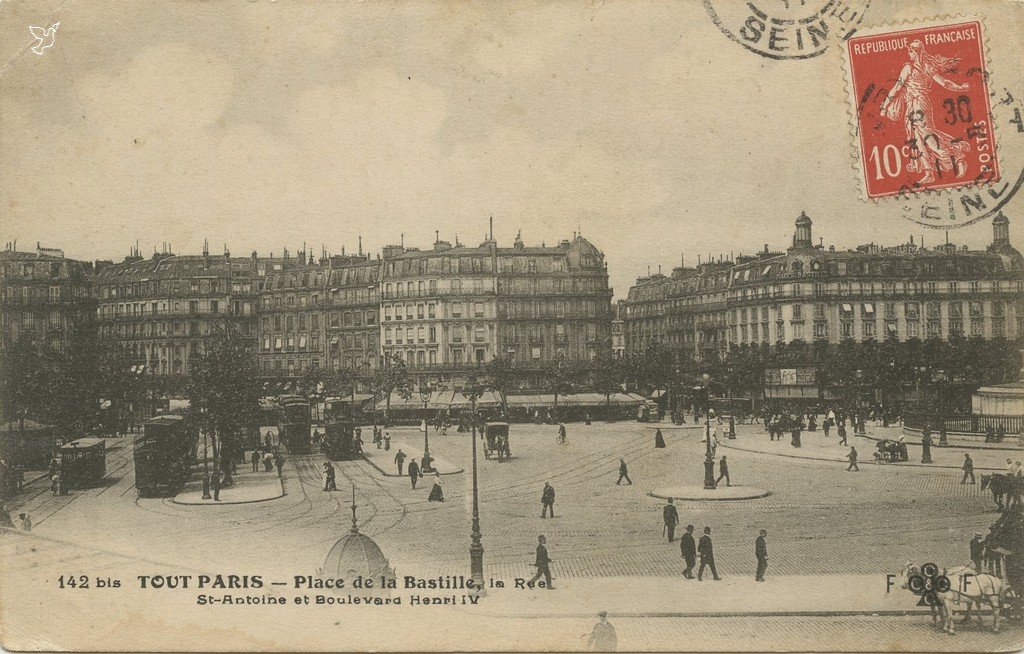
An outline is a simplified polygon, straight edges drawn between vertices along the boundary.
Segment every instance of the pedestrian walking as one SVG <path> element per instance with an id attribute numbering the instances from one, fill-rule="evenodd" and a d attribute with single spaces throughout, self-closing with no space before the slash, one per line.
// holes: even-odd
<path id="1" fill-rule="evenodd" d="M 694 578 L 692 571 L 696 564 L 696 544 L 693 536 L 694 526 L 690 524 L 686 526 L 685 532 L 681 538 L 681 555 L 685 562 L 686 566 L 682 574 L 685 578 L 690 579 Z"/>
<path id="2" fill-rule="evenodd" d="M 768 565 L 768 558 L 767 547 L 765 538 L 767 534 L 766 529 L 761 529 L 758 536 L 755 540 L 755 555 L 757 562 L 757 568 L 755 576 L 755 581 L 760 582 L 765 582 L 764 575 Z"/>
<path id="3" fill-rule="evenodd" d="M 706 526 L 698 544 L 697 551 L 700 558 L 700 564 L 697 577 L 698 581 L 702 581 L 702 578 L 705 567 L 710 567 L 711 572 L 714 580 L 721 580 L 721 578 L 717 573 L 714 560 L 713 547 L 710 535 L 711 531 L 710 527 Z"/>
<path id="4" fill-rule="evenodd" d="M 385 433 L 384 441 L 385 447 L 384 446 L 385 451 L 390 451 L 391 445 L 391 437 L 389 433 Z"/>
<path id="5" fill-rule="evenodd" d="M 663 514 L 664 530 L 667 534 L 669 544 L 674 542 L 674 534 L 676 526 L 679 524 L 679 516 L 676 507 L 674 506 L 672 498 L 668 498 L 667 503 L 663 508 Z"/>
<path id="6" fill-rule="evenodd" d="M 263 456 L 264 472 L 272 472 L 274 465 L 274 461 L 273 452 L 267 451 Z"/>
<path id="7" fill-rule="evenodd" d="M 964 473 L 960 483 L 963 484 L 967 483 L 968 475 L 970 478 L 970 484 L 975 484 L 974 469 L 974 465 L 969 453 L 965 453 L 965 458 L 962 467 Z"/>
<path id="8" fill-rule="evenodd" d="M 283 471 L 284 457 L 279 453 L 275 453 L 274 460 L 275 466 L 277 470 L 278 477 L 283 477 Z"/>
<path id="9" fill-rule="evenodd" d="M 61 478 L 61 474 L 58 470 L 57 472 L 53 473 L 51 477 L 51 492 L 53 496 L 57 496 L 58 494 L 62 494 L 62 490 L 61 485 L 62 481 Z"/>
<path id="10" fill-rule="evenodd" d="M 417 481 L 421 475 L 420 468 L 415 459 L 411 459 L 409 463 L 408 468 L 408 475 L 410 478 L 412 489 L 415 490 Z"/>
<path id="11" fill-rule="evenodd" d="M 335 474 L 335 468 L 328 460 L 324 465 L 325 484 L 324 491 L 335 491 L 337 490 Z"/>
<path id="12" fill-rule="evenodd" d="M 716 485 L 724 478 L 726 482 L 727 487 L 731 486 L 729 475 L 728 462 L 727 464 L 726 455 L 723 455 L 720 459 L 719 464 L 720 474 L 716 481 Z"/>
<path id="13" fill-rule="evenodd" d="M 851 445 L 849 454 L 847 456 L 849 463 L 847 471 L 859 471 L 859 467 L 857 461 L 858 455 L 855 447 Z"/>
<path id="14" fill-rule="evenodd" d="M 624 478 L 630 486 L 632 482 L 628 474 L 627 466 L 624 459 L 620 458 L 619 475 L 616 485 L 622 484 L 621 483 Z"/>
<path id="15" fill-rule="evenodd" d="M 617 648 L 617 637 L 616 630 L 607 619 L 607 611 L 602 611 L 598 613 L 599 621 L 593 628 L 588 640 L 587 645 L 592 651 L 605 652 L 614 652 Z"/>
<path id="16" fill-rule="evenodd" d="M 405 460 L 407 456 L 400 448 L 394 457 L 394 461 L 397 465 L 398 475 L 401 476 L 403 475 L 403 469 Z"/>
<path id="17" fill-rule="evenodd" d="M 558 431 L 558 442 L 561 444 L 567 444 L 567 431 L 565 425 L 560 423 Z"/>
<path id="18" fill-rule="evenodd" d="M 536 550 L 536 557 L 534 566 L 538 569 L 536 573 L 527 583 L 527 586 L 531 588 L 540 578 L 543 575 L 545 579 L 545 587 L 550 590 L 554 589 L 550 567 L 550 563 L 554 562 L 549 557 L 546 545 L 546 540 L 545 536 L 539 535 Z"/>
<path id="19" fill-rule="evenodd" d="M 28 532 L 32 532 L 32 521 L 30 515 L 27 513 L 23 512 L 19 514 L 19 518 L 22 530 Z"/>
<path id="20" fill-rule="evenodd" d="M 655 436 L 655 448 L 665 448 L 666 444 L 661 431 L 660 429 L 656 429 Z"/>
<path id="21" fill-rule="evenodd" d="M 555 500 L 555 491 L 549 482 L 545 482 L 541 497 L 542 509 L 542 519 L 546 517 L 546 514 L 550 513 L 550 517 L 554 519 L 553 508 Z"/>
<path id="22" fill-rule="evenodd" d="M 823 433 L 826 438 L 830 437 L 830 430 L 832 425 L 831 420 L 827 418 L 822 422 Z"/>
<path id="23" fill-rule="evenodd" d="M 259 467 L 259 462 L 261 458 L 260 452 L 258 448 L 254 449 L 250 457 L 252 472 L 257 472 Z"/>

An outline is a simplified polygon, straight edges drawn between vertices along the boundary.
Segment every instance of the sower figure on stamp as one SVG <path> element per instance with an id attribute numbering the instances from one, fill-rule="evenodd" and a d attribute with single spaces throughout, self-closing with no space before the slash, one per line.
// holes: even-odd
<path id="1" fill-rule="evenodd" d="M 959 59 L 927 54 L 921 41 L 913 40 L 908 47 L 909 62 L 904 65 L 896 82 L 880 106 L 880 113 L 893 122 L 903 122 L 908 142 L 913 142 L 922 151 L 920 156 L 911 158 L 907 166 L 908 171 L 923 173 L 918 184 L 926 184 L 935 180 L 937 172 L 945 171 L 955 173 L 956 177 L 961 177 L 966 173 L 965 157 L 970 148 L 969 141 L 958 139 L 936 128 L 939 124 L 933 116 L 931 93 L 934 83 L 950 91 L 967 91 L 969 87 L 968 83 L 958 84 L 943 76 L 956 70 Z"/>
<path id="2" fill-rule="evenodd" d="M 527 586 L 532 588 L 539 579 L 543 575 L 545 579 L 545 586 L 550 590 L 555 589 L 552 585 L 552 577 L 550 569 L 550 563 L 554 562 L 549 558 L 546 546 L 546 537 L 541 534 L 538 538 L 538 544 L 536 550 L 535 566 L 537 570 L 536 574 L 527 582 Z"/>
<path id="3" fill-rule="evenodd" d="M 702 577 L 706 566 L 710 567 L 712 575 L 714 580 L 722 580 L 716 570 L 713 552 L 713 547 L 710 535 L 711 531 L 710 527 L 706 526 L 698 544 L 697 551 L 700 557 L 700 564 L 697 577 L 698 581 L 702 581 Z"/>
<path id="4" fill-rule="evenodd" d="M 674 542 L 674 535 L 675 529 L 679 522 L 679 517 L 678 512 L 673 503 L 673 499 L 669 498 L 666 505 L 663 508 L 663 513 L 664 529 L 667 533 L 668 541 L 670 543 Z"/>
<path id="5" fill-rule="evenodd" d="M 685 578 L 690 579 L 694 578 L 692 571 L 696 564 L 696 544 L 693 536 L 694 526 L 691 524 L 686 526 L 685 532 L 681 538 L 681 554 L 687 566 L 682 573 Z"/>
<path id="6" fill-rule="evenodd" d="M 553 507 L 555 500 L 555 489 L 547 482 L 545 482 L 542 494 L 541 503 L 542 501 L 542 520 L 549 512 L 551 518 L 554 518 Z"/>

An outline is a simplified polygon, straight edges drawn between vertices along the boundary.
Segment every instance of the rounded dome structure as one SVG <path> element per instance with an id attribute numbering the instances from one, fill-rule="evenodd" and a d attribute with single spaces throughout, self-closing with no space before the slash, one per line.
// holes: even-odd
<path id="1" fill-rule="evenodd" d="M 337 541 L 328 554 L 323 567 L 323 573 L 326 578 L 352 578 L 358 575 L 374 578 L 393 575 L 388 560 L 373 539 L 360 533 L 353 527 L 352 531 Z"/>
<path id="2" fill-rule="evenodd" d="M 352 487 L 352 525 L 350 531 L 333 545 L 325 560 L 321 574 L 323 579 L 353 579 L 360 576 L 374 581 L 373 589 L 387 594 L 386 582 L 395 579 L 394 571 L 380 548 L 373 539 L 359 532 L 356 519 L 355 486 Z M 386 583 L 380 583 L 383 577 Z"/>

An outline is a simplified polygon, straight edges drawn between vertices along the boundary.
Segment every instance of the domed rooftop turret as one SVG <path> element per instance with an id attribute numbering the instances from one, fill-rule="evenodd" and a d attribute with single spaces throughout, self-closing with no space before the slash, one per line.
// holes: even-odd
<path id="1" fill-rule="evenodd" d="M 352 497 L 352 525 L 350 532 L 336 542 L 328 554 L 323 567 L 323 577 L 332 579 L 337 578 L 351 579 L 359 575 L 379 581 L 380 576 L 394 580 L 394 571 L 380 548 L 371 537 L 361 534 L 358 530 L 356 518 L 355 489 L 353 484 Z"/>

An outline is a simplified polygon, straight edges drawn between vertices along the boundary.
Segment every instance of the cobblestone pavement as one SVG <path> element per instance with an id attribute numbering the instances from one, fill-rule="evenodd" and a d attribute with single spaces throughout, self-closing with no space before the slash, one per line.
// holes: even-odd
<path id="1" fill-rule="evenodd" d="M 467 574 L 468 563 L 471 464 L 469 435 L 452 432 L 444 437 L 431 435 L 431 450 L 467 471 L 441 479 L 447 502 L 428 503 L 429 483 L 412 492 L 406 479 L 385 477 L 365 461 L 337 462 L 339 493 L 322 492 L 321 456 L 287 456 L 284 498 L 251 505 L 185 507 L 160 499 L 139 499 L 134 489 L 129 441 L 110 443 L 105 486 L 54 498 L 41 482 L 30 485 L 9 510 L 31 512 L 39 535 L 100 547 L 116 556 L 138 557 L 184 568 L 277 574 L 315 574 L 331 545 L 351 528 L 350 484 L 355 484 L 359 530 L 376 540 L 400 574 Z M 557 427 L 512 425 L 512 461 L 479 460 L 480 507 L 487 576 L 498 578 L 530 577 L 537 534 L 546 534 L 555 577 L 581 577 L 677 575 L 681 567 L 678 543 L 669 544 L 662 535 L 661 502 L 646 493 L 659 485 L 701 483 L 703 448 L 697 428 L 662 428 L 669 447 L 655 450 L 652 426 L 632 422 L 586 426 L 569 424 L 567 445 L 556 444 Z M 884 574 L 895 572 L 908 560 L 953 566 L 967 562 L 967 543 L 974 529 L 986 530 L 998 516 L 990 495 L 976 486 L 960 486 L 957 471 L 871 466 L 854 475 L 832 462 L 794 459 L 721 449 L 729 457 L 732 480 L 773 491 L 770 497 L 747 501 L 677 504 L 683 525 L 712 526 L 719 572 L 728 577 L 754 575 L 753 539 L 760 527 L 769 530 L 770 575 L 843 574 Z M 681 648 L 692 628 L 733 638 L 748 634 L 776 638 L 788 648 L 821 648 L 824 643 L 807 635 L 830 627 L 827 619 L 809 622 L 805 630 L 797 617 L 763 622 L 667 619 L 649 624 L 679 634 Z M 878 649 L 918 633 L 931 650 L 948 642 L 908 619 L 849 618 L 850 630 L 869 633 L 862 646 L 851 637 L 847 649 Z M 644 648 L 643 618 L 621 619 L 620 638 Z M 544 480 L 556 488 L 555 519 L 540 519 L 540 495 Z M 948 641 L 985 650 L 989 636 L 983 632 Z M 634 485 L 615 485 L 619 458 L 626 459 Z M 89 567 L 88 557 L 70 567 Z M 413 438 L 396 428 L 395 438 Z M 1013 626 L 1002 638 L 1015 638 Z M 180 538 L 188 531 L 199 537 Z"/>

